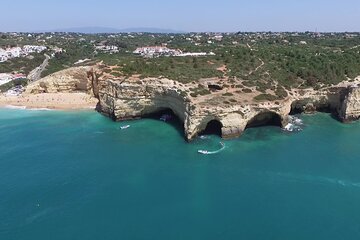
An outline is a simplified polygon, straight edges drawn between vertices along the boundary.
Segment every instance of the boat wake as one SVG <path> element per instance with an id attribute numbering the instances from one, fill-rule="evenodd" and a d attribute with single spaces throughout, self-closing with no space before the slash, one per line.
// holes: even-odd
<path id="1" fill-rule="evenodd" d="M 283 129 L 284 131 L 293 132 L 298 132 L 302 130 L 303 130 L 302 127 L 304 125 L 302 120 L 300 118 L 293 116 L 289 116 L 289 122 Z"/>
<path id="2" fill-rule="evenodd" d="M 346 180 L 332 178 L 319 176 L 305 175 L 299 175 L 290 173 L 274 172 L 266 172 L 265 174 L 269 176 L 274 176 L 286 179 L 290 181 L 297 182 L 309 183 L 314 184 L 329 185 L 327 184 L 335 185 L 343 187 L 353 187 L 360 188 L 360 182 L 354 182 Z"/>
<path id="3" fill-rule="evenodd" d="M 202 150 L 198 150 L 198 153 L 206 155 L 209 155 L 216 154 L 224 150 L 225 148 L 225 144 L 222 142 L 220 142 L 221 146 L 221 148 L 215 151 Z"/>

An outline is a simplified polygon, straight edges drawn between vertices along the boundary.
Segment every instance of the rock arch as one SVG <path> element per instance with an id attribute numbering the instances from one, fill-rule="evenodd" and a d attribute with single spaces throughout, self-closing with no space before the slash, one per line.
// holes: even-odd
<path id="1" fill-rule="evenodd" d="M 211 119 L 213 120 L 210 120 L 206 123 L 205 128 L 202 132 L 201 130 L 201 134 L 206 135 L 219 135 L 217 136 L 222 137 L 223 134 L 222 133 L 223 125 L 220 120 L 215 119 Z"/>
<path id="2" fill-rule="evenodd" d="M 332 113 L 336 110 L 337 106 L 326 99 L 322 99 L 321 101 L 314 101 L 311 99 L 302 99 L 300 100 L 296 100 L 291 103 L 291 110 L 289 114 L 291 115 L 305 113 L 324 112 L 328 113 Z"/>
<path id="3" fill-rule="evenodd" d="M 258 113 L 247 122 L 246 129 L 249 128 L 259 127 L 264 126 L 274 126 L 283 127 L 283 119 L 281 115 L 275 112 L 269 111 L 264 111 L 266 112 L 262 112 Z"/>
<path id="4" fill-rule="evenodd" d="M 169 125 L 176 129 L 179 135 L 184 138 L 186 137 L 186 132 L 184 120 L 181 117 L 173 108 L 169 107 L 164 107 L 152 106 L 149 108 L 145 109 L 145 110 L 141 116 L 141 118 L 148 118 L 160 121 L 164 121 L 164 123 Z"/>

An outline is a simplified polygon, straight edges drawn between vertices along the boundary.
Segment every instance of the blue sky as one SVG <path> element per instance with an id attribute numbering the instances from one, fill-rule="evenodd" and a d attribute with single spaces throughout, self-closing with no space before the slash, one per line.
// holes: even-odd
<path id="1" fill-rule="evenodd" d="M 360 0 L 246 0 L 132 0 L 2 0 L 0 16 L 0 31 L 23 31 L 46 30 L 73 27 L 84 27 L 93 26 L 121 28 L 138 27 L 147 27 L 166 28 L 189 31 L 316 31 L 360 31 Z"/>

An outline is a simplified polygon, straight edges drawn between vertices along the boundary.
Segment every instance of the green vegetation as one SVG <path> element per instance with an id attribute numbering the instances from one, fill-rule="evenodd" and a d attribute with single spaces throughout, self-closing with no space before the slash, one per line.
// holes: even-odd
<path id="1" fill-rule="evenodd" d="M 15 46 L 21 46 L 26 44 L 45 45 L 49 48 L 47 54 L 51 55 L 53 47 L 63 48 L 64 52 L 56 54 L 49 62 L 47 69 L 43 72 L 42 76 L 73 66 L 76 61 L 83 59 L 91 59 L 82 65 L 90 65 L 101 62 L 109 66 L 116 66 L 116 70 L 108 72 L 117 77 L 127 77 L 133 75 L 138 75 L 142 78 L 151 77 L 164 77 L 186 83 L 193 82 L 203 78 L 213 78 L 228 79 L 228 84 L 223 85 L 241 89 L 246 93 L 250 93 L 252 87 L 265 94 L 270 88 L 280 100 L 288 95 L 285 89 L 327 86 L 360 75 L 360 33 L 339 33 L 335 34 L 327 33 L 320 34 L 310 33 L 277 33 L 265 32 L 263 33 L 248 33 L 224 34 L 221 42 L 212 39 L 213 34 L 200 33 L 196 34 L 112 34 L 95 34 L 91 35 L 81 34 L 52 33 L 40 34 L 2 34 L 0 38 L 0 47 Z M 170 57 L 144 58 L 132 53 L 137 47 L 150 46 L 159 46 L 163 45 L 173 49 L 178 49 L 184 52 L 212 52 L 216 54 L 198 57 Z M 25 58 L 17 58 L 4 63 L 0 63 L 0 72 L 11 72 L 16 71 L 27 73 L 40 64 L 44 59 L 43 54 L 34 54 L 33 59 Z M 105 53 L 95 49 L 96 45 L 111 46 L 117 46 L 119 51 L 113 54 Z M 205 94 L 205 92 L 194 91 L 193 95 Z M 237 80 L 242 80 L 242 85 L 238 84 Z"/>
<path id="2" fill-rule="evenodd" d="M 15 79 L 17 80 L 13 80 L 7 83 L 0 86 L 0 92 L 5 92 L 12 88 L 16 86 L 26 86 L 28 84 L 28 80 L 26 79 Z"/>
<path id="3" fill-rule="evenodd" d="M 278 97 L 270 94 L 261 94 L 259 95 L 255 97 L 254 96 L 254 100 L 259 101 L 273 101 L 278 99 Z"/>
<path id="4" fill-rule="evenodd" d="M 191 91 L 190 96 L 194 97 L 207 95 L 211 93 L 210 91 L 202 86 L 199 86 L 199 88 L 194 88 L 190 89 Z"/>
<path id="5" fill-rule="evenodd" d="M 45 71 L 42 74 L 43 77 L 58 71 L 74 66 L 74 62 L 75 64 L 78 60 L 85 59 L 90 59 L 92 58 L 94 54 L 93 53 L 94 49 L 92 46 L 78 43 L 74 43 L 70 43 L 63 45 L 60 46 L 67 50 L 65 51 L 67 52 L 59 53 L 55 54 L 54 58 L 50 59 L 49 64 Z"/>
<path id="6" fill-rule="evenodd" d="M 6 73 L 17 72 L 26 74 L 30 73 L 33 69 L 41 65 L 45 58 L 45 56 L 41 54 L 34 54 L 30 57 L 24 57 L 14 58 L 2 63 L 0 63 L 0 73 Z"/>
<path id="7" fill-rule="evenodd" d="M 226 96 L 233 96 L 235 94 L 231 93 L 228 93 L 228 92 L 221 95 Z"/>
<path id="8" fill-rule="evenodd" d="M 282 87 L 281 86 L 277 88 L 275 92 L 275 93 L 279 99 L 283 99 L 287 97 L 288 95 L 287 91 Z"/>

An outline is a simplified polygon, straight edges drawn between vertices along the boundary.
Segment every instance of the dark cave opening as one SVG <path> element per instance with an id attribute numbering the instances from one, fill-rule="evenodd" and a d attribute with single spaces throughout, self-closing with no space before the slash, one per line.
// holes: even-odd
<path id="1" fill-rule="evenodd" d="M 184 129 L 184 124 L 182 120 L 177 116 L 171 108 L 160 108 L 154 111 L 143 115 L 142 118 L 154 119 L 155 120 L 161 121 L 174 127 L 179 133 L 183 137 L 185 132 Z"/>
<path id="2" fill-rule="evenodd" d="M 202 131 L 200 135 L 216 135 L 220 137 L 222 136 L 222 128 L 223 126 L 221 122 L 217 120 L 213 120 L 209 122 L 208 123 L 204 131 Z"/>
<path id="3" fill-rule="evenodd" d="M 280 115 L 277 114 L 272 112 L 262 112 L 264 113 L 260 113 L 251 119 L 248 123 L 246 127 L 247 128 L 252 128 L 264 126 L 275 126 L 282 127 L 282 121 Z"/>

